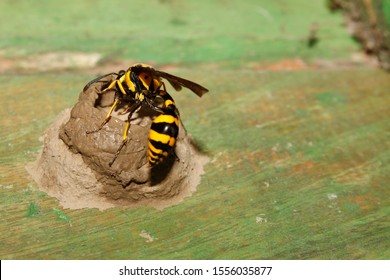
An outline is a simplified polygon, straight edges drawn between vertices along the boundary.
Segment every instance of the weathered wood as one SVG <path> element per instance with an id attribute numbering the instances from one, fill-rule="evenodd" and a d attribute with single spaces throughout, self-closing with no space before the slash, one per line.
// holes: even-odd
<path id="1" fill-rule="evenodd" d="M 387 74 L 377 70 L 349 69 L 333 71 L 294 71 L 290 72 L 218 71 L 211 79 L 211 94 L 200 101 L 197 107 L 192 105 L 196 96 L 178 94 L 177 102 L 188 130 L 212 157 L 196 193 L 181 204 L 160 212 L 149 208 L 141 208 L 133 210 L 111 209 L 102 212 L 93 209 L 75 210 L 60 209 L 56 200 L 40 192 L 26 177 L 25 165 L 34 158 L 39 145 L 37 139 L 46 125 L 56 114 L 50 108 L 71 103 L 72 90 L 66 91 L 64 77 L 3 77 L 1 82 L 10 94 L 16 84 L 20 92 L 38 86 L 47 94 L 23 96 L 28 102 L 14 102 L 11 96 L 2 96 L 6 115 L 2 114 L 1 187 L 1 258 L 77 258 L 108 259 L 112 258 L 147 259 L 197 259 L 318 258 L 389 258 L 389 250 L 381 246 L 388 241 L 389 187 L 389 95 L 390 82 Z M 143 237 L 145 232 L 152 236 L 153 242 Z M 193 72 L 193 76 L 205 79 L 200 73 Z"/>
<path id="2" fill-rule="evenodd" d="M 359 49 L 341 26 L 342 16 L 328 12 L 322 1 L 257 1 L 202 2 L 196 7 L 176 1 L 158 1 L 148 10 L 147 23 L 143 8 L 132 18 L 122 11 L 131 8 L 127 1 L 120 1 L 121 9 L 110 1 L 76 2 L 59 7 L 52 1 L 43 1 L 45 7 L 21 1 L 1 1 L 0 8 L 2 33 L 0 59 L 0 109 L 0 259 L 389 259 L 390 198 L 389 177 L 390 81 L 388 73 L 355 62 L 350 56 Z M 211 158 L 196 192 L 179 204 L 160 211 L 146 207 L 131 209 L 114 208 L 103 211 L 92 209 L 71 210 L 60 207 L 59 202 L 40 191 L 28 177 L 24 166 L 34 160 L 41 145 L 38 139 L 46 128 L 64 108 L 73 107 L 81 89 L 94 75 L 117 71 L 124 66 L 108 64 L 85 73 L 77 69 L 66 72 L 39 73 L 39 66 L 46 66 L 45 53 L 60 50 L 94 52 L 125 61 L 155 62 L 169 72 L 196 81 L 210 89 L 210 93 L 200 99 L 189 92 L 172 93 L 179 108 L 184 125 L 200 146 Z M 87 13 L 93 14 L 85 25 L 72 22 Z M 15 15 L 25 11 L 30 24 L 21 24 Z M 38 27 L 47 26 L 47 20 L 53 24 L 48 31 Z M 133 9 L 146 1 L 132 1 Z M 314 34 L 319 39 L 314 45 L 309 43 Z"/>

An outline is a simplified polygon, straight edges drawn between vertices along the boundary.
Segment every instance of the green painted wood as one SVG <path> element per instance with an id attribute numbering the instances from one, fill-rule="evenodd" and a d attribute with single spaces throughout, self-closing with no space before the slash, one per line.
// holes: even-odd
<path id="1" fill-rule="evenodd" d="M 40 145 L 37 138 L 62 105 L 71 105 L 76 88 L 81 88 L 82 77 L 49 75 L 0 77 L 6 93 L 17 86 L 21 92 L 35 88 L 22 104 L 11 98 L 4 98 L 3 103 L 8 118 L 2 116 L 1 175 L 1 258 L 28 258 L 157 259 L 231 259 L 279 258 L 284 259 L 372 258 L 387 259 L 390 252 L 384 245 L 389 242 L 389 187 L 389 94 L 390 82 L 387 74 L 377 70 L 354 69 L 333 71 L 255 72 L 218 71 L 211 79 L 210 95 L 200 101 L 189 94 L 177 95 L 177 102 L 187 128 L 210 155 L 211 159 L 196 193 L 181 204 L 161 211 L 145 208 L 129 210 L 111 209 L 102 212 L 92 209 L 74 210 L 62 209 L 56 200 L 37 190 L 36 186 L 26 178 L 25 164 L 34 159 Z M 145 231 L 155 239 L 151 243 L 139 235 Z M 203 73 L 191 71 L 193 76 L 206 79 Z M 242 90 L 240 86 L 249 84 L 253 87 Z M 67 89 L 68 80 L 74 80 L 74 84 Z"/>
<path id="2" fill-rule="evenodd" d="M 57 200 L 46 195 L 28 177 L 24 166 L 35 159 L 41 144 L 38 139 L 60 111 L 74 104 L 80 91 L 93 75 L 79 70 L 51 73 L 1 74 L 0 149 L 0 259 L 389 259 L 390 198 L 389 177 L 390 80 L 388 74 L 380 70 L 362 66 L 342 67 L 336 59 L 348 59 L 351 51 L 358 49 L 340 25 L 341 16 L 326 11 L 323 1 L 302 1 L 300 6 L 290 6 L 284 1 L 252 1 L 242 7 L 233 1 L 211 2 L 213 8 L 228 4 L 244 20 L 234 29 L 228 29 L 232 15 L 223 10 L 212 19 L 205 3 L 197 13 L 176 1 L 154 1 L 152 12 L 160 15 L 158 19 L 152 17 L 145 31 L 141 30 L 142 22 L 134 20 L 133 25 L 127 24 L 122 13 L 98 23 L 99 15 L 119 12 L 99 1 L 86 1 L 79 5 L 67 5 L 68 13 L 59 12 L 49 5 L 38 7 L 23 1 L 1 1 L 0 12 L 6 6 L 10 14 L 7 29 L 0 23 L 2 56 L 24 62 L 25 55 L 62 50 L 95 51 L 108 55 L 118 49 L 117 58 L 175 63 L 171 73 L 193 79 L 209 88 L 211 92 L 201 99 L 188 92 L 173 93 L 186 128 L 211 158 L 196 192 L 180 204 L 160 211 L 150 208 L 125 209 L 115 208 L 102 211 L 94 209 L 71 210 L 62 208 Z M 292 59 L 298 57 L 306 60 L 294 71 L 268 71 L 269 60 Z M 305 39 L 312 21 L 320 22 L 320 40 L 314 48 L 308 48 Z M 335 67 L 323 68 L 311 67 L 309 61 L 325 58 Z M 214 34 L 195 38 L 178 31 L 186 29 L 195 34 L 201 27 Z M 87 12 L 95 14 L 77 28 L 68 24 Z M 26 12 L 32 25 L 26 25 L 11 16 L 18 11 Z M 37 29 L 44 20 L 52 24 L 54 34 Z M 159 36 L 173 39 L 170 43 L 153 44 Z M 138 46 L 125 49 L 133 39 Z M 200 55 L 188 56 L 194 50 L 200 50 Z M 310 17 L 302 15 L 302 6 Z M 180 46 L 174 51 L 166 46 L 176 46 Z M 11 72 L 19 73 L 15 66 Z M 203 62 L 195 66 L 194 61 Z"/>
<path id="3" fill-rule="evenodd" d="M 48 52 L 69 51 L 91 52 L 104 54 L 105 60 L 116 59 L 126 59 L 159 63 L 182 63 L 223 62 L 229 64 L 237 64 L 259 60 L 272 60 L 299 56 L 312 59 L 320 57 L 327 58 L 348 58 L 351 52 L 358 50 L 357 46 L 342 27 L 343 19 L 339 14 L 330 13 L 326 8 L 326 2 L 322 0 L 311 1 L 299 0 L 292 2 L 281 0 L 270 1 L 264 0 L 194 1 L 154 0 L 146 2 L 141 0 L 83 1 L 74 0 L 62 1 L 41 0 L 38 5 L 30 1 L 11 1 L 5 0 L 0 2 L 0 51 L 8 57 L 17 57 Z M 321 42 L 314 48 L 306 48 L 313 23 L 318 26 L 318 36 Z"/>

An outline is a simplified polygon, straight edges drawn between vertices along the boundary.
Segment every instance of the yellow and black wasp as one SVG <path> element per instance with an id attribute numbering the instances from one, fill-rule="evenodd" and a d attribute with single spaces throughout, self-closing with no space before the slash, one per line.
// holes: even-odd
<path id="1" fill-rule="evenodd" d="M 89 82 L 83 89 L 84 93 L 93 84 L 112 74 L 116 79 L 108 83 L 100 93 L 105 93 L 111 90 L 115 92 L 114 102 L 104 120 L 96 130 L 86 132 L 91 133 L 100 131 L 106 123 L 110 120 L 112 113 L 120 103 L 125 103 L 126 107 L 121 114 L 129 112 L 121 143 L 113 159 L 109 165 L 111 166 L 127 141 L 132 114 L 145 104 L 161 114 L 154 119 L 151 125 L 148 141 L 148 161 L 152 167 L 165 160 L 169 155 L 174 153 L 174 147 L 179 130 L 179 114 L 175 103 L 173 99 L 168 93 L 162 79 L 166 79 L 172 86 L 175 90 L 179 91 L 184 87 L 189 89 L 200 97 L 209 91 L 209 90 L 194 82 L 155 69 L 148 65 L 142 64 L 135 64 L 127 69 L 126 71 L 122 70 L 117 73 L 110 73 L 99 77 Z M 161 100 L 162 105 L 157 105 L 157 98 Z"/>

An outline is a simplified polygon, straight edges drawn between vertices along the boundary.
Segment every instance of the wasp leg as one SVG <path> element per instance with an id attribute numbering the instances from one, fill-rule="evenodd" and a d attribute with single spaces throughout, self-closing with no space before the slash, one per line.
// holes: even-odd
<path id="1" fill-rule="evenodd" d="M 118 99 L 116 99 L 105 118 L 101 124 L 97 129 L 90 131 L 85 132 L 88 134 L 93 133 L 95 133 L 101 130 L 106 123 L 110 120 L 112 112 L 113 112 L 116 107 L 120 102 L 120 100 Z"/>
<path id="2" fill-rule="evenodd" d="M 120 153 L 120 152 L 125 145 L 126 145 L 128 136 L 128 132 L 130 127 L 130 123 L 132 115 L 137 109 L 139 109 L 143 102 L 139 102 L 135 104 L 129 110 L 130 112 L 128 118 L 126 122 L 126 126 L 124 131 L 121 144 L 117 150 L 115 155 L 113 159 L 109 164 L 110 168 Z"/>
<path id="3" fill-rule="evenodd" d="M 179 116 L 179 112 L 176 107 L 175 103 L 173 99 L 168 93 L 168 92 L 164 90 L 160 90 L 155 98 L 160 97 L 163 101 L 162 107 L 160 107 L 153 104 L 150 100 L 152 97 L 147 95 L 148 98 L 145 99 L 145 102 L 154 110 L 158 112 L 163 113 L 165 112 L 169 105 L 174 105 L 169 107 L 171 108 L 175 107 L 175 111 L 178 116 Z M 166 84 L 162 83 L 164 89 L 165 89 L 165 85 Z"/>
<path id="4" fill-rule="evenodd" d="M 127 113 L 133 109 L 134 104 L 132 105 L 129 104 L 123 111 L 118 113 L 119 115 L 123 115 Z"/>
<path id="5" fill-rule="evenodd" d="M 146 97 L 145 101 L 152 109 L 158 112 L 162 113 L 164 112 L 163 108 L 157 106 L 151 103 L 151 101 L 147 98 Z"/>
<path id="6" fill-rule="evenodd" d="M 107 92 L 111 90 L 115 90 L 114 86 L 116 85 L 117 81 L 118 80 L 115 80 L 113 81 L 103 90 L 99 92 L 98 93 L 98 94 L 102 94 Z"/>

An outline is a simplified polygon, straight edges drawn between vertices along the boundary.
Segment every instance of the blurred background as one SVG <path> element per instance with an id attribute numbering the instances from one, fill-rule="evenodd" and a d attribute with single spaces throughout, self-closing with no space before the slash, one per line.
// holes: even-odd
<path id="1" fill-rule="evenodd" d="M 390 205 L 389 172 L 389 96 L 390 0 L 293 0 L 250 0 L 180 1 L 176 0 L 130 1 L 69 0 L 59 1 L 0 0 L 0 80 L 1 86 L 0 145 L 0 258 L 5 259 L 388 259 L 390 255 L 388 230 Z M 41 192 L 25 171 L 25 166 L 35 159 L 43 144 L 38 140 L 61 111 L 74 105 L 83 86 L 94 77 L 127 68 L 137 62 L 147 63 L 158 69 L 195 81 L 209 88 L 210 92 L 200 99 L 188 91 L 177 93 L 169 89 L 176 101 L 186 128 L 210 159 L 196 193 L 179 204 L 160 211 L 150 208 L 97 210 L 93 209 L 63 209 L 58 201 Z"/>
<path id="2" fill-rule="evenodd" d="M 347 30 L 351 31 L 358 40 L 366 42 L 363 47 L 369 53 L 376 53 L 389 48 L 389 38 L 387 29 L 389 22 L 389 1 L 338 0 L 328 1 L 273 1 L 249 0 L 244 2 L 232 1 L 189 1 L 159 0 L 147 2 L 134 0 L 130 1 L 75 1 L 71 0 L 65 3 L 58 1 L 41 1 L 38 5 L 32 1 L 10 1 L 4 0 L 0 2 L 1 14 L 1 35 L 0 46 L 3 69 L 14 69 L 18 66 L 23 69 L 37 68 L 42 69 L 52 68 L 89 67 L 97 63 L 103 64 L 108 62 L 125 60 L 146 61 L 156 64 L 192 64 L 196 63 L 217 64 L 222 63 L 229 66 L 242 66 L 288 59 L 301 59 L 307 62 L 319 62 L 319 60 L 350 60 L 353 54 L 363 49 L 351 36 L 347 36 Z M 341 8 L 346 15 L 341 17 Z M 17 64 L 14 59 L 21 60 Z"/>

